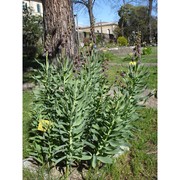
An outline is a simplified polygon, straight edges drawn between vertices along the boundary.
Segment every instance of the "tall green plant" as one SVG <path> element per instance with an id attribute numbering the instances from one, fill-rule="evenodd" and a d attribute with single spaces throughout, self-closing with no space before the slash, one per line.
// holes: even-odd
<path id="1" fill-rule="evenodd" d="M 31 139 L 30 155 L 34 157 L 41 164 L 47 163 L 50 167 L 61 163 L 66 165 L 66 175 L 68 176 L 71 167 L 75 162 L 78 163 L 81 161 L 91 162 L 91 165 L 94 169 L 98 163 L 111 163 L 114 155 L 124 150 L 121 147 L 126 143 L 132 135 L 133 126 L 131 124 L 132 121 L 137 119 L 138 115 L 136 112 L 140 98 L 138 95 L 143 91 L 144 83 L 145 73 L 138 64 L 134 66 L 130 65 L 127 73 L 125 77 L 123 86 L 118 87 L 116 91 L 111 95 L 110 92 L 111 87 L 104 76 L 102 63 L 97 55 L 93 55 L 83 64 L 80 69 L 77 69 L 69 59 L 60 59 L 56 65 L 50 64 L 48 63 L 48 59 L 46 59 L 46 65 L 41 64 L 43 70 L 38 70 L 38 75 L 34 77 L 37 83 L 37 88 L 34 93 L 35 95 Z M 47 127 L 42 127 L 44 128 L 43 132 L 38 130 L 38 126 L 41 120 L 45 120 L 49 122 Z"/>

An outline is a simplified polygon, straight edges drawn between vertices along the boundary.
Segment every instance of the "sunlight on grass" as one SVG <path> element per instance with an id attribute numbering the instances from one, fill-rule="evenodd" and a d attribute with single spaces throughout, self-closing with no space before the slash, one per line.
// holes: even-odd
<path id="1" fill-rule="evenodd" d="M 130 60 L 128 55 L 124 56 L 126 55 L 118 55 L 114 53 L 110 52 L 112 51 L 108 51 L 103 53 L 106 60 L 107 59 L 108 59 L 110 63 L 115 63 L 119 64 L 122 63 L 126 63 L 130 61 Z M 157 47 L 151 47 L 152 49 L 152 53 L 148 55 L 142 55 L 142 59 L 141 62 L 144 63 L 157 63 Z M 117 51 L 117 52 L 119 51 L 120 54 L 120 50 Z"/>
<path id="2" fill-rule="evenodd" d="M 118 77 L 118 78 L 122 79 L 121 74 L 123 71 L 127 70 L 128 67 L 127 66 L 117 65 L 119 66 L 112 65 L 114 66 L 109 66 L 109 68 L 107 72 L 109 84 L 110 82 L 111 84 L 115 81 L 116 77 L 117 75 Z M 148 84 L 148 88 L 151 89 L 157 88 L 157 67 L 155 66 L 149 66 L 151 67 L 147 67 L 150 75 L 148 79 L 147 77 Z"/>
<path id="3" fill-rule="evenodd" d="M 24 91 L 23 94 L 23 157 L 27 157 L 28 153 L 27 155 L 28 142 L 29 134 L 28 135 L 29 129 L 31 118 L 31 107 L 32 99 L 33 95 L 32 97 L 32 92 L 30 91 Z"/>

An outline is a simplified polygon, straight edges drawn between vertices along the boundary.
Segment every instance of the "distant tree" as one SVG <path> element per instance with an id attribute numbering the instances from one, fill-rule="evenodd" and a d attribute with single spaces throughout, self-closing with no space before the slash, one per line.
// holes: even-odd
<path id="1" fill-rule="evenodd" d="M 114 29 L 113 33 L 115 36 L 115 38 L 118 38 L 121 34 L 121 30 L 119 26 L 116 26 Z"/>
<path id="2" fill-rule="evenodd" d="M 151 19 L 152 23 L 151 21 L 152 31 L 152 41 L 153 43 L 157 43 L 157 17 L 152 17 Z"/>
<path id="3" fill-rule="evenodd" d="M 149 41 L 148 23 L 148 7 L 146 6 L 134 6 L 130 4 L 126 4 L 126 5 L 121 7 L 118 13 L 120 17 L 119 23 L 119 27 L 121 28 L 123 23 L 124 32 L 124 36 L 130 39 L 131 39 L 132 34 L 133 30 L 134 32 L 141 31 L 142 39 L 142 41 Z M 151 16 L 151 21 L 156 21 L 156 19 L 155 18 Z"/>
<path id="4" fill-rule="evenodd" d="M 44 0 L 42 1 L 43 5 L 43 14 L 45 37 L 45 45 L 44 43 L 45 51 L 49 53 L 49 57 L 52 61 L 56 61 L 56 57 L 57 55 L 66 56 L 70 58 L 71 59 L 75 59 L 78 55 L 77 38 L 75 29 L 74 16 L 73 17 L 72 1 L 70 0 L 57 0 L 59 1 L 53 0 Z"/>
<path id="5" fill-rule="evenodd" d="M 157 0 L 111 0 L 109 1 L 113 4 L 111 5 L 115 10 L 117 7 L 121 7 L 126 5 L 127 4 L 136 4 L 136 6 L 146 6 L 148 9 L 148 20 L 147 18 L 148 24 L 147 23 L 148 31 L 147 29 L 148 34 L 148 38 L 147 41 L 150 43 L 151 42 L 153 37 L 151 36 L 153 36 L 152 23 L 153 19 L 152 21 L 152 12 L 157 13 Z M 124 35 L 124 27 L 125 21 L 124 23 L 125 19 L 124 21 L 126 14 L 126 10 L 125 8 L 123 12 L 123 10 L 121 11 L 121 15 L 124 13 L 123 17 L 121 21 L 121 27 L 120 25 L 121 31 L 121 35 Z"/>
<path id="6" fill-rule="evenodd" d="M 90 33 L 92 41 L 95 43 L 96 41 L 94 28 L 95 20 L 93 12 L 93 8 L 95 1 L 96 0 L 74 0 L 72 1 L 76 4 L 82 5 L 87 8 L 89 16 L 90 24 Z"/>
<path id="7" fill-rule="evenodd" d="M 41 48 L 42 47 L 42 43 L 41 42 L 40 44 L 40 40 L 42 40 L 43 34 L 43 21 L 42 17 L 37 15 L 33 15 L 33 10 L 32 8 L 24 7 L 23 10 L 23 56 L 28 59 L 33 59 L 37 55 L 41 43 Z"/>
<path id="8" fill-rule="evenodd" d="M 148 43 L 151 43 L 152 41 L 153 36 L 152 27 L 152 20 L 153 22 L 152 17 L 152 13 L 153 11 L 155 15 L 157 12 L 157 0 L 139 0 L 137 1 L 140 6 L 143 2 L 144 5 L 145 3 L 148 8 Z"/>
<path id="9" fill-rule="evenodd" d="M 118 13 L 121 18 L 120 24 L 119 22 L 121 32 L 121 36 L 124 36 L 124 28 L 126 21 L 128 17 L 129 11 L 129 4 L 127 4 L 126 6 L 125 1 L 123 1 L 124 3 L 123 7 L 122 5 L 121 8 Z"/>
<path id="10" fill-rule="evenodd" d="M 152 35 L 153 37 L 152 26 L 152 20 L 153 22 L 152 15 L 152 14 L 153 9 L 156 13 L 157 11 L 157 0 L 146 0 L 147 1 L 148 11 L 148 38 L 149 36 L 148 42 L 151 43 L 152 43 L 153 38 Z M 144 0 L 142 0 L 144 1 L 146 1 Z"/>

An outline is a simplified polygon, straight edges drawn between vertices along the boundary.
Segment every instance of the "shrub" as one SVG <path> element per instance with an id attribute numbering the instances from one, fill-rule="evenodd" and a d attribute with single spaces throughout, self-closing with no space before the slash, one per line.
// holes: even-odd
<path id="1" fill-rule="evenodd" d="M 103 72 L 102 63 L 96 55 L 91 56 L 77 72 L 72 62 L 67 59 L 59 60 L 57 65 L 50 65 L 46 58 L 46 65 L 41 64 L 43 70 L 38 70 L 38 74 L 34 78 L 37 82 L 38 86 L 34 92 L 35 96 L 31 133 L 29 154 L 41 164 L 49 164 L 49 167 L 61 164 L 66 164 L 66 176 L 68 176 L 71 167 L 74 163 L 78 164 L 82 161 L 87 162 L 94 168 L 100 163 L 112 163 L 114 155 L 124 151 L 122 147 L 126 144 L 132 135 L 132 131 L 133 127 L 131 122 L 138 119 L 138 114 L 136 111 L 139 106 L 138 103 L 141 99 L 138 95 L 145 89 L 144 79 L 146 78 L 146 74 L 138 64 L 134 66 L 130 65 L 123 82 L 123 86 L 119 86 L 116 91 L 112 94 L 110 92 L 111 87 L 108 83 Z M 41 121 L 41 128 L 37 128 L 40 126 Z"/>
<path id="2" fill-rule="evenodd" d="M 144 47 L 142 51 L 144 52 L 141 54 L 145 55 L 148 55 L 152 53 L 152 48 L 150 47 Z"/>
<path id="3" fill-rule="evenodd" d="M 43 33 L 43 19 L 41 16 L 33 15 L 33 10 L 30 8 L 28 8 L 23 10 L 23 56 L 26 57 L 28 58 L 26 59 L 32 59 L 36 58 L 42 54 L 43 50 L 43 43 L 40 41 L 42 41 Z"/>
<path id="4" fill-rule="evenodd" d="M 101 43 L 103 41 L 103 37 L 99 34 L 97 34 L 96 37 L 96 43 L 97 45 Z"/>
<path id="5" fill-rule="evenodd" d="M 120 36 L 119 38 L 118 36 L 117 42 L 119 46 L 127 46 L 128 45 L 128 41 L 127 40 L 124 36 Z"/>

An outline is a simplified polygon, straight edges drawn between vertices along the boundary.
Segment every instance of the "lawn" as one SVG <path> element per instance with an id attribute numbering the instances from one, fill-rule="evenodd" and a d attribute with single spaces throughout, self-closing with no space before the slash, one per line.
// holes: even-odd
<path id="1" fill-rule="evenodd" d="M 119 64 L 123 63 L 127 63 L 131 60 L 130 59 L 126 57 L 130 57 L 128 55 L 124 56 L 126 55 L 121 55 L 121 50 L 117 50 L 115 54 L 115 51 L 114 53 L 110 51 L 103 52 L 105 58 L 109 60 L 111 64 L 112 63 L 116 63 Z M 142 63 L 157 63 L 157 47 L 151 47 L 152 51 L 152 53 L 148 55 L 142 55 L 142 57 L 140 58 L 142 58 L 141 62 L 142 60 Z"/>
<path id="2" fill-rule="evenodd" d="M 29 133 L 28 135 L 31 119 L 31 118 L 32 100 L 33 96 L 31 91 L 23 91 L 23 158 L 28 157 L 27 148 L 28 150 L 28 145 Z"/>
<path id="3" fill-rule="evenodd" d="M 109 68 L 107 72 L 108 77 L 108 81 L 111 83 L 113 83 L 115 81 L 116 77 L 116 76 L 121 79 L 122 77 L 120 75 L 121 72 L 126 71 L 127 67 L 128 66 L 122 65 L 112 65 L 110 66 L 109 67 Z M 149 66 L 151 67 L 147 67 L 149 74 L 149 78 L 147 79 L 148 89 L 152 89 L 157 88 L 157 66 Z"/>

